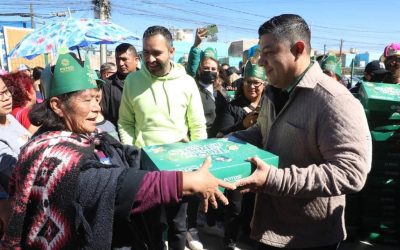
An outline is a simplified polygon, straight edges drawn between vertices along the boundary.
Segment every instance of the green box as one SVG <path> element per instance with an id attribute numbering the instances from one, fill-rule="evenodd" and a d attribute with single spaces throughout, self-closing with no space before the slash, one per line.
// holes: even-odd
<path id="1" fill-rule="evenodd" d="M 380 111 L 384 112 L 393 113 L 400 110 L 400 85 L 394 84 L 378 83 L 364 82 L 361 84 L 360 95 L 360 100 L 363 105 L 365 109 L 372 111 Z"/>
<path id="2" fill-rule="evenodd" d="M 233 136 L 228 138 L 216 138 L 184 143 L 179 142 L 177 143 L 153 146 L 149 146 L 142 148 L 142 166 L 150 170 L 170 170 L 187 172 L 199 168 L 207 156 L 211 156 L 212 160 L 212 165 L 209 170 L 217 178 L 230 182 L 234 182 L 248 176 L 252 173 L 252 168 L 251 163 L 247 161 L 247 158 L 257 156 L 265 162 L 277 168 L 279 160 L 278 156 L 266 151 L 260 149 L 248 143 L 241 141 Z"/>
<path id="3" fill-rule="evenodd" d="M 375 111 L 371 111 L 367 109 L 363 110 L 365 111 L 366 116 L 369 121 L 386 121 L 392 123 L 394 123 L 400 121 L 400 113 L 398 112 L 391 112 Z"/>
<path id="4" fill-rule="evenodd" d="M 237 91 L 226 91 L 227 94 L 232 100 L 235 96 L 235 92 Z"/>
<path id="5" fill-rule="evenodd" d="M 383 142 L 396 141 L 400 141 L 400 133 L 397 129 L 396 131 L 370 131 L 371 133 L 372 141 L 377 142 Z"/>

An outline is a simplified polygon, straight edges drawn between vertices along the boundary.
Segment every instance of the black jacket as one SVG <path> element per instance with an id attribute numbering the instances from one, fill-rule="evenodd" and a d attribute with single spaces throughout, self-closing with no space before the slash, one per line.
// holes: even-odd
<path id="1" fill-rule="evenodd" d="M 213 130 L 225 134 L 225 135 L 235 131 L 244 130 L 243 121 L 248 113 L 243 108 L 248 107 L 251 109 L 255 109 L 250 106 L 250 102 L 243 96 L 239 96 L 239 97 L 230 102 L 222 111 L 217 113 L 217 116 L 214 122 Z"/>
<path id="2" fill-rule="evenodd" d="M 120 80 L 123 78 L 116 73 L 109 78 L 106 83 L 101 86 L 102 92 L 102 99 L 100 105 L 104 116 L 106 120 L 108 120 L 112 123 L 118 128 L 119 109 L 120 103 L 121 101 L 123 88 L 124 84 L 124 80 Z"/>
<path id="3" fill-rule="evenodd" d="M 212 138 L 216 136 L 216 132 L 218 132 L 213 129 L 213 124 L 216 117 L 217 112 L 222 109 L 228 103 L 225 97 L 222 93 L 218 91 L 214 91 L 212 94 L 199 84 L 198 85 L 198 86 L 203 106 L 205 118 L 206 118 L 206 126 L 208 138 Z"/>

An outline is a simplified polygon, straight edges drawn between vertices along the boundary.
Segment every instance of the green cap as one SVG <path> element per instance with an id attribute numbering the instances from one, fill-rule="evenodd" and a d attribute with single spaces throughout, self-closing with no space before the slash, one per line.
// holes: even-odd
<path id="1" fill-rule="evenodd" d="M 252 63 L 251 60 L 248 60 L 245 66 L 244 73 L 244 78 L 253 77 L 255 77 L 264 81 L 266 80 L 266 76 L 265 69 L 257 64 L 258 63 Z"/>
<path id="2" fill-rule="evenodd" d="M 340 77 L 342 76 L 342 72 L 340 62 L 338 62 L 335 55 L 329 55 L 324 59 L 326 60 L 322 60 L 321 65 L 322 70 L 327 70 L 333 72 L 338 76 Z"/>
<path id="3" fill-rule="evenodd" d="M 90 69 L 90 63 L 87 56 L 85 62 L 81 62 L 78 58 L 73 57 L 71 53 L 66 53 L 64 54 L 60 54 L 54 67 L 54 71 L 53 73 L 49 64 L 42 73 L 41 80 L 44 85 L 44 95 L 45 99 L 64 94 L 76 91 L 84 90 L 88 89 L 97 88 L 99 83 L 104 83 L 104 81 L 100 80 L 94 70 Z"/>
<path id="4" fill-rule="evenodd" d="M 202 54 L 202 58 L 205 57 L 214 58 L 212 59 L 218 60 L 218 58 L 217 51 L 213 48 L 209 47 L 205 49 Z"/>

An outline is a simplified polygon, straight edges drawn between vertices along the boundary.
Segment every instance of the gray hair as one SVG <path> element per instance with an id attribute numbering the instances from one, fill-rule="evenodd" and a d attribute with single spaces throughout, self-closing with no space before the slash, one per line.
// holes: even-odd
<path id="1" fill-rule="evenodd" d="M 105 62 L 107 63 L 103 63 L 100 68 L 100 72 L 101 74 L 106 71 L 114 68 L 114 69 L 116 68 L 116 64 L 112 62 Z"/>

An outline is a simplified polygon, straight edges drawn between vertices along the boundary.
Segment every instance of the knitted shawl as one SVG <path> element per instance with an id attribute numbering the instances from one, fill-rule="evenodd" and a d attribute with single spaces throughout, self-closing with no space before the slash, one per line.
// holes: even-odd
<path id="1" fill-rule="evenodd" d="M 1 249 L 76 249 L 79 244 L 74 223 L 76 216 L 74 204 L 80 167 L 93 154 L 94 148 L 92 140 L 88 137 L 64 131 L 57 131 L 42 134 L 32 140 L 23 148 L 10 180 L 10 188 L 11 204 L 13 208 L 8 229 L 3 239 Z"/>

